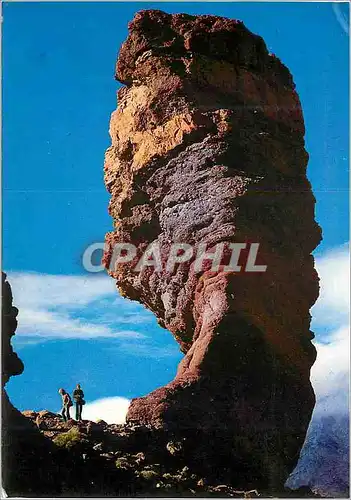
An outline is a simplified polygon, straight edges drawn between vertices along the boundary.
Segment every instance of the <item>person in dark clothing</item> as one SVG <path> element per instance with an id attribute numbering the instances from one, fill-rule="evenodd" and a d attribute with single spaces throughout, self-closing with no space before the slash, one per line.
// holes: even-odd
<path id="1" fill-rule="evenodd" d="M 65 422 L 70 419 L 70 407 L 72 406 L 72 402 L 70 397 L 68 393 L 63 389 L 62 388 L 58 391 L 62 398 L 62 407 L 61 414 Z"/>
<path id="2" fill-rule="evenodd" d="M 73 399 L 75 400 L 76 406 L 76 418 L 77 422 L 82 420 L 81 415 L 82 417 L 82 406 L 85 404 L 84 399 L 84 393 L 82 389 L 81 388 L 80 384 L 77 384 L 76 388 L 73 393 Z"/>

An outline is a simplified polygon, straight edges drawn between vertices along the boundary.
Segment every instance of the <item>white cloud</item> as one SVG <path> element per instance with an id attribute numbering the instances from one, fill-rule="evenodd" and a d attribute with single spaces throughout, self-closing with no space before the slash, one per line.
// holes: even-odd
<path id="1" fill-rule="evenodd" d="M 116 290 L 114 280 L 105 275 L 101 276 L 91 275 L 82 276 L 66 275 L 53 275 L 34 273 L 19 273 L 8 273 L 10 283 L 12 288 L 16 303 L 16 307 L 20 309 L 26 307 L 47 307 L 64 305 L 66 307 L 70 307 L 83 306 L 107 296 L 116 296 Z"/>
<path id="2" fill-rule="evenodd" d="M 32 337 L 59 338 L 63 338 L 90 339 L 100 337 L 106 338 L 110 337 L 117 338 L 142 338 L 145 336 L 135 330 L 114 330 L 110 327 L 105 325 L 86 322 L 73 318 L 66 314 L 32 309 L 21 309 L 19 317 L 20 325 L 18 331 L 19 336 L 24 334 Z"/>
<path id="3" fill-rule="evenodd" d="M 350 334 L 349 327 L 344 326 L 331 334 L 328 344 L 316 344 L 318 355 L 317 360 L 311 371 L 311 379 L 317 395 L 317 401 L 316 412 L 321 412 L 331 414 L 348 412 L 349 373 Z"/>
<path id="4" fill-rule="evenodd" d="M 344 245 L 325 253 L 320 257 L 316 259 L 316 265 L 320 278 L 320 297 L 312 310 L 313 320 L 313 326 L 317 331 L 316 337 L 317 359 L 311 371 L 311 377 L 317 398 L 315 414 L 327 414 L 348 413 L 350 353 L 349 305 L 350 293 L 350 271 L 348 246 Z M 318 329 L 322 327 L 324 334 L 318 334 Z"/>
<path id="5" fill-rule="evenodd" d="M 130 402 L 131 401 L 127 399 L 122 397 L 115 397 L 103 398 L 86 404 L 83 408 L 82 418 L 94 421 L 101 419 L 105 421 L 109 424 L 120 424 L 125 423 L 126 416 Z"/>
<path id="6" fill-rule="evenodd" d="M 320 279 L 320 293 L 319 298 L 315 305 L 311 310 L 315 324 L 324 326 L 332 324 L 338 326 L 349 321 L 350 278 L 350 272 L 349 251 L 347 246 L 344 245 L 340 247 L 327 252 L 320 257 L 316 259 L 316 266 Z"/>
<path id="7" fill-rule="evenodd" d="M 134 329 L 128 329 L 129 324 L 141 324 L 149 320 L 149 316 L 143 310 L 138 314 L 135 304 L 118 296 L 114 281 L 106 275 L 100 276 L 93 275 L 81 276 L 52 275 L 33 273 L 8 273 L 14 297 L 14 304 L 19 310 L 16 337 L 16 344 L 25 345 L 25 339 L 31 342 L 35 339 L 41 340 L 70 338 L 82 339 L 105 338 L 142 338 L 146 336 Z M 89 314 L 94 308 L 98 310 L 91 320 Z"/>

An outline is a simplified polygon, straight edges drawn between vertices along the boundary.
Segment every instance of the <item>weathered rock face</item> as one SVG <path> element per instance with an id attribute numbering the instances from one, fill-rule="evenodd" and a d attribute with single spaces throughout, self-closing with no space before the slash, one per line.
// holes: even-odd
<path id="1" fill-rule="evenodd" d="M 106 153 L 105 182 L 111 195 L 110 212 L 116 229 L 106 237 L 110 247 L 105 256 L 105 263 L 123 295 L 142 303 L 154 312 L 160 324 L 172 332 L 185 355 L 172 382 L 144 397 L 133 400 L 127 417 L 129 421 L 170 428 L 183 435 L 196 436 L 189 444 L 188 453 L 197 454 L 199 466 L 215 468 L 220 478 L 223 471 L 240 472 L 240 479 L 271 487 L 282 483 L 296 464 L 314 405 L 314 395 L 309 379 L 310 369 L 315 359 L 309 312 L 318 295 L 318 278 L 311 253 L 320 241 L 320 230 L 314 219 L 314 197 L 305 173 L 308 157 L 304 147 L 304 125 L 300 103 L 290 72 L 274 55 L 268 54 L 264 41 L 252 33 L 239 21 L 210 16 L 169 15 L 160 11 L 139 11 L 129 26 L 129 36 L 121 48 L 115 77 L 125 85 L 118 93 L 118 108 L 111 116 L 110 133 L 113 143 Z M 209 270 L 210 264 L 197 273 L 193 259 L 176 266 L 173 272 L 167 270 L 165 264 L 172 242 L 190 244 L 196 249 L 205 243 L 209 254 L 219 244 L 258 242 L 260 246 L 260 260 L 268 267 L 265 273 L 225 272 L 222 265 L 216 273 Z M 157 242 L 163 269 L 147 266 L 139 272 L 134 270 L 137 260 L 148 245 Z M 138 248 L 137 257 L 131 262 L 114 264 L 111 257 L 115 243 L 130 242 Z"/>
<path id="2" fill-rule="evenodd" d="M 12 300 L 13 301 L 11 288 L 9 284 L 6 280 L 6 274 L 2 272 L 2 387 L 5 385 L 11 376 L 21 374 L 23 371 L 23 364 L 14 351 L 11 344 L 11 338 L 15 333 L 17 326 L 17 319 L 18 309 L 12 305 Z"/>

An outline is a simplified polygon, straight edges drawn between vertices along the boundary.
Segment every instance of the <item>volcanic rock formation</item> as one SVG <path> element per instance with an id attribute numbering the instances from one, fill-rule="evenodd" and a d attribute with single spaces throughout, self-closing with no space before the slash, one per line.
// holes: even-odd
<path id="1" fill-rule="evenodd" d="M 11 338 L 15 333 L 17 326 L 17 319 L 18 309 L 13 304 L 12 292 L 9 284 L 6 280 L 6 274 L 2 271 L 2 388 L 5 385 L 11 376 L 18 375 L 23 372 L 23 363 L 14 352 L 11 343 Z"/>
<path id="2" fill-rule="evenodd" d="M 262 38 L 253 34 L 239 21 L 212 16 L 169 15 L 159 10 L 138 12 L 129 26 L 129 36 L 121 48 L 115 78 L 125 85 L 118 92 L 118 108 L 111 116 L 110 131 L 112 142 L 105 159 L 105 183 L 111 195 L 109 210 L 114 220 L 114 231 L 107 235 L 108 249 L 103 260 L 123 296 L 139 301 L 154 312 L 160 324 L 173 334 L 185 355 L 172 382 L 144 397 L 133 400 L 127 417 L 127 421 L 173 430 L 183 441 L 184 453 L 195 457 L 199 470 L 207 470 L 221 480 L 271 488 L 280 487 L 297 462 L 315 402 L 309 376 L 315 357 L 309 310 L 318 296 L 318 278 L 311 253 L 321 240 L 320 230 L 314 219 L 315 200 L 306 173 L 308 155 L 304 147 L 304 123 L 300 103 L 291 74 L 278 58 L 269 53 Z M 169 271 L 165 265 L 172 243 L 189 243 L 196 250 L 203 244 L 209 254 L 221 242 L 224 247 L 224 258 L 218 271 L 212 273 L 210 260 L 199 272 L 194 266 L 194 257 Z M 261 262 L 268 267 L 265 273 L 227 272 L 224 268 L 230 243 L 259 243 Z M 146 266 L 136 273 L 134 266 L 147 247 L 155 242 L 160 250 L 162 268 Z M 115 243 L 132 243 L 139 250 L 132 262 L 116 263 L 113 258 Z"/>
<path id="3" fill-rule="evenodd" d="M 40 434 L 36 426 L 12 405 L 4 388 L 10 377 L 21 374 L 23 370 L 23 363 L 14 352 L 11 343 L 11 338 L 15 333 L 17 326 L 17 318 L 18 310 L 13 304 L 12 292 L 5 273 L 2 273 L 2 403 L 1 422 L 2 428 L 1 436 L 2 440 L 1 446 L 2 470 L 2 486 L 7 494 L 11 496 L 24 496 L 43 495 L 48 492 L 57 493 L 60 489 L 55 489 L 56 477 L 59 473 L 59 463 L 55 467 L 52 457 L 52 445 L 50 441 Z"/>

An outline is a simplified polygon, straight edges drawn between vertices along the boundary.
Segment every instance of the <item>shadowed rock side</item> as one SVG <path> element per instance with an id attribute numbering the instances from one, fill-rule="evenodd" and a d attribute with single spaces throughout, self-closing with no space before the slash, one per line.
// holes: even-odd
<path id="1" fill-rule="evenodd" d="M 242 485 L 274 489 L 281 486 L 297 462 L 315 401 L 309 377 L 316 353 L 311 341 L 309 309 L 318 297 L 318 278 L 311 253 L 321 240 L 320 230 L 314 219 L 315 200 L 306 173 L 308 155 L 304 147 L 304 125 L 300 103 L 290 72 L 274 55 L 269 54 L 262 38 L 253 34 L 239 21 L 210 16 L 169 15 L 160 11 L 139 11 L 129 26 L 129 36 L 120 51 L 115 78 L 126 85 L 118 91 L 118 108 L 111 116 L 110 131 L 112 142 L 105 159 L 105 183 L 111 195 L 109 210 L 114 220 L 114 231 L 106 236 L 109 247 L 103 258 L 122 295 L 142 303 L 154 312 L 160 324 L 173 334 L 185 355 L 172 382 L 144 397 L 133 400 L 127 418 L 129 422 L 170 429 L 185 440 L 184 453 L 196 457 L 194 468 L 216 474 L 218 480 Z M 210 265 L 196 273 L 193 260 L 178 265 L 173 272 L 146 267 L 139 273 L 132 271 L 138 259 L 149 243 L 158 243 L 164 265 L 172 243 L 206 244 L 208 253 L 218 243 L 223 243 L 226 256 L 229 243 L 256 242 L 260 244 L 259 257 L 267 267 L 266 273 L 247 273 L 209 272 Z M 131 242 L 139 249 L 132 263 L 114 265 L 112 255 L 114 243 Z"/>
<path id="2" fill-rule="evenodd" d="M 30 496 L 44 494 L 49 491 L 54 492 L 55 476 L 58 472 L 58 468 L 54 466 L 51 456 L 52 443 L 41 435 L 36 426 L 16 409 L 11 403 L 4 388 L 10 377 L 21 374 L 23 370 L 23 363 L 14 352 L 11 343 L 11 338 L 15 333 L 17 326 L 17 319 L 18 309 L 13 305 L 13 301 L 11 288 L 6 279 L 6 274 L 2 272 L 2 404 L 1 461 L 2 486 L 7 494 L 11 496 L 18 496 L 23 495 Z"/>

